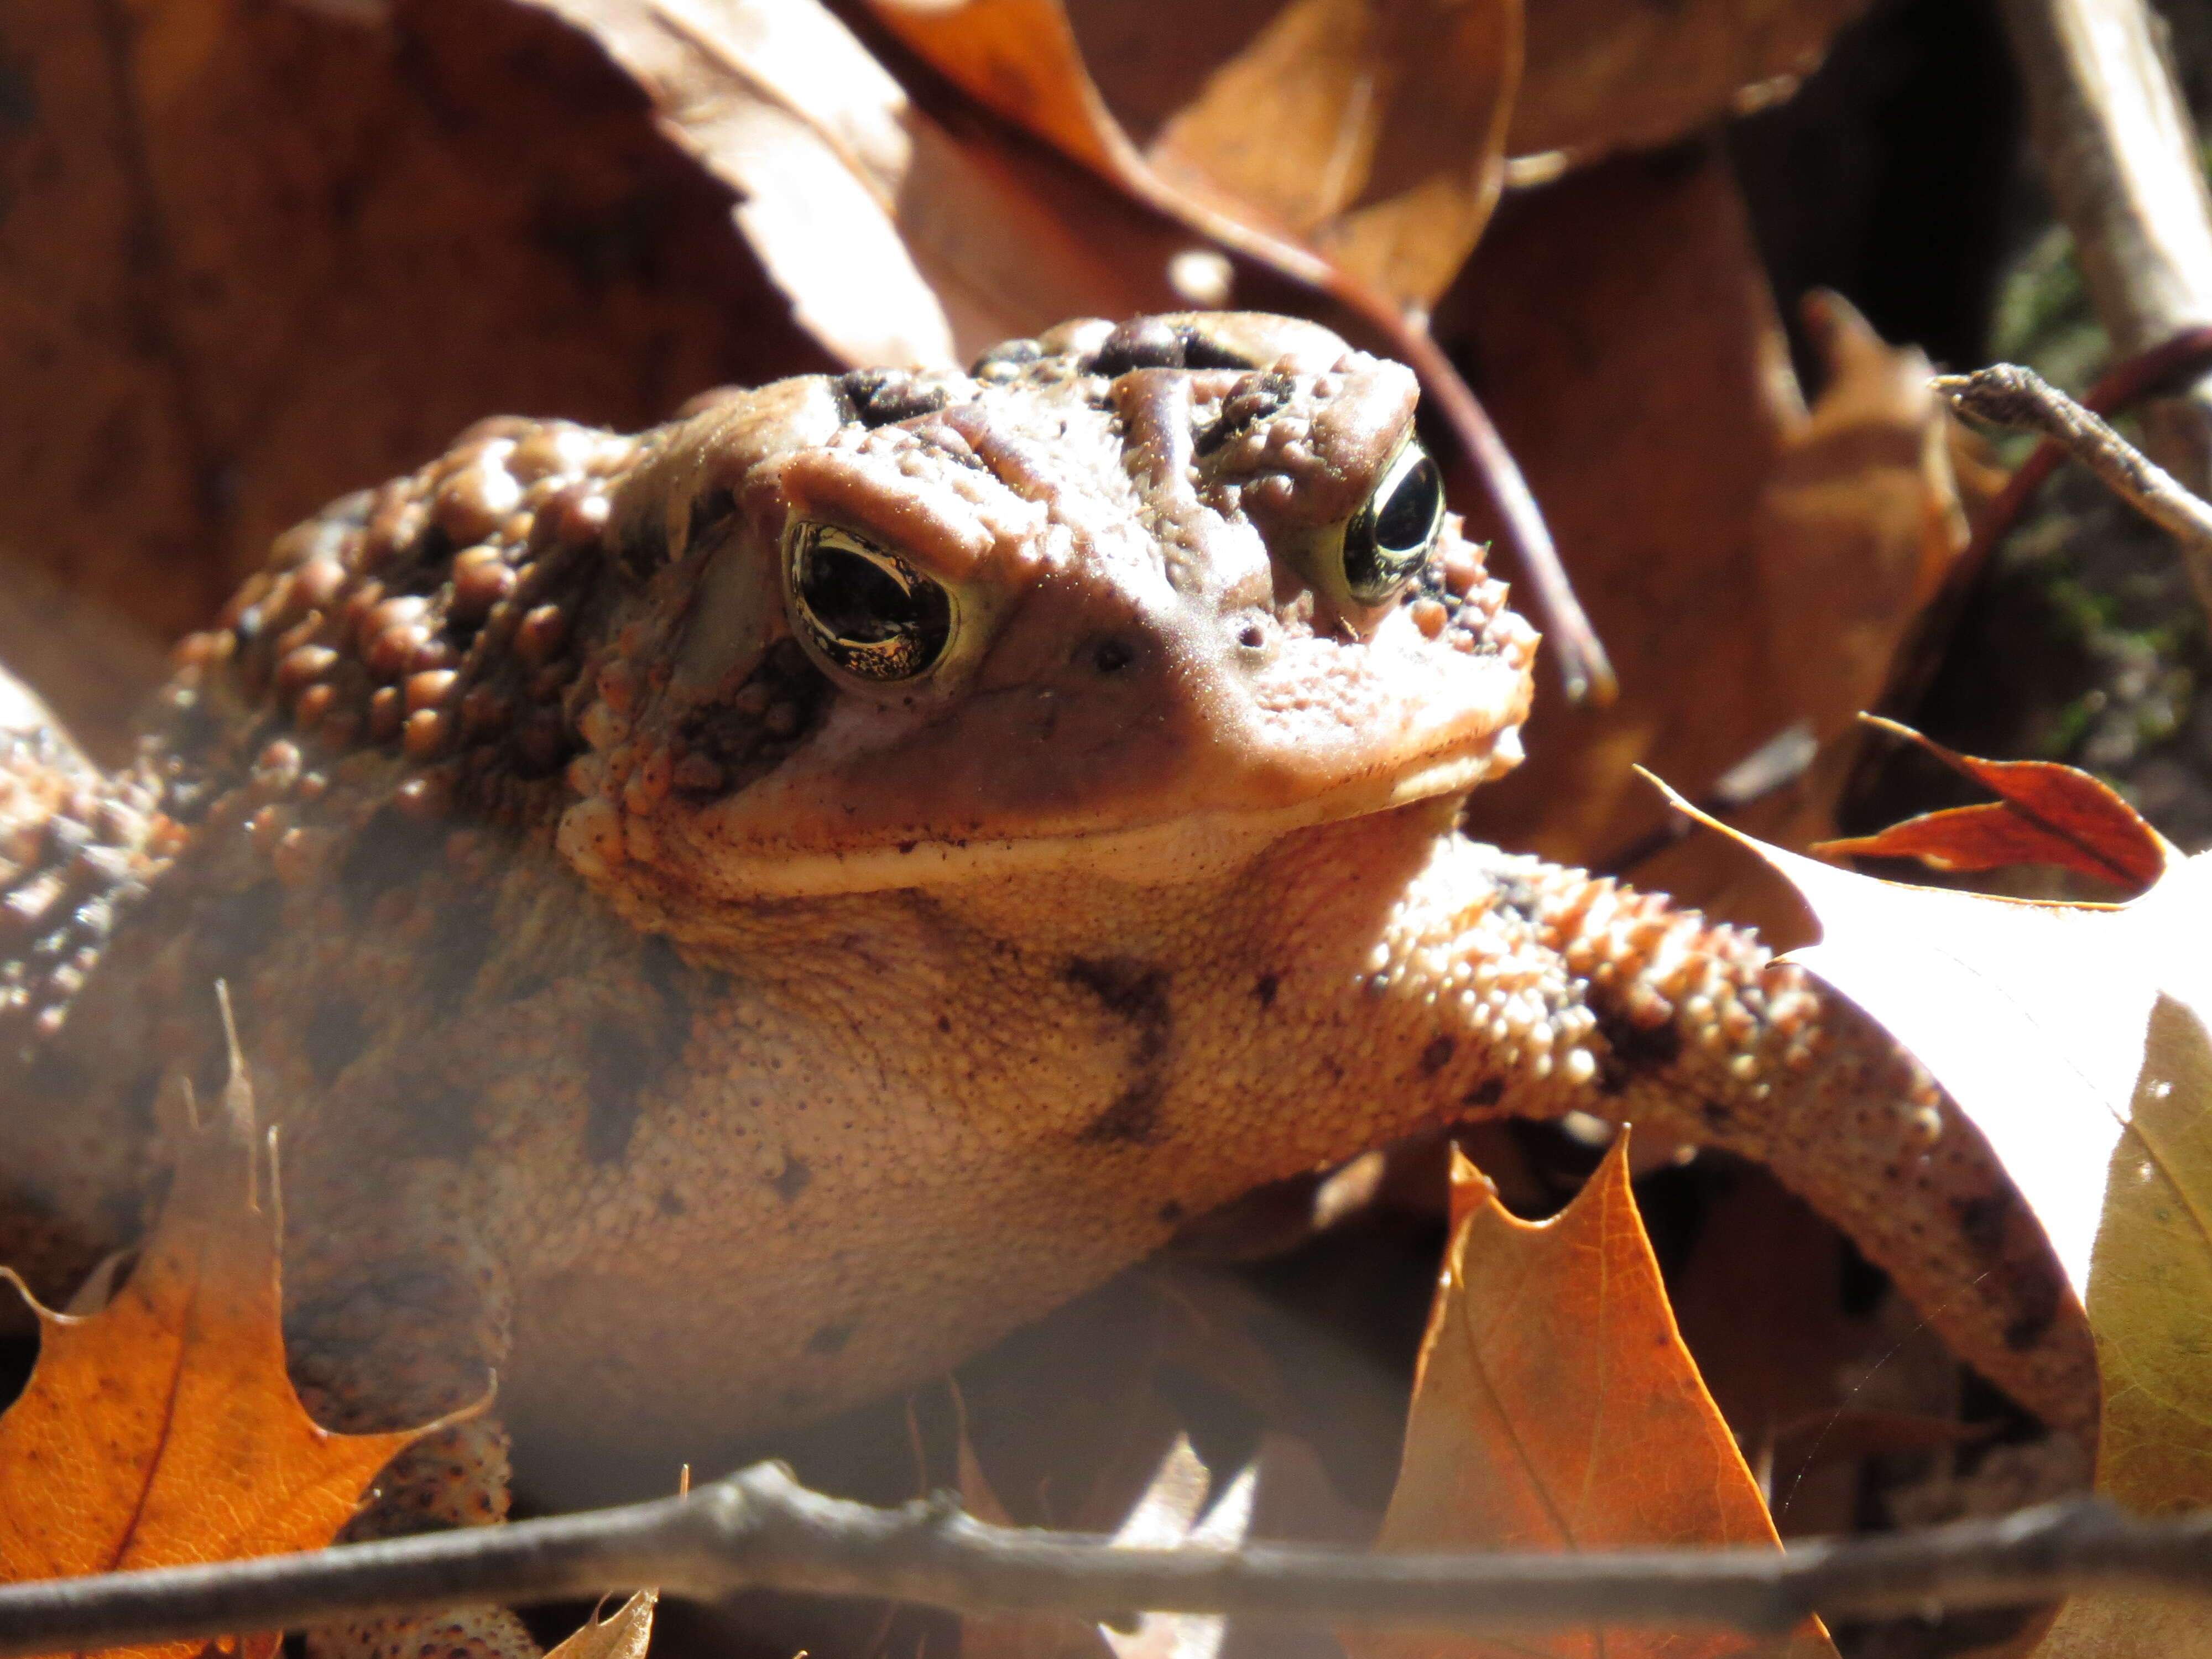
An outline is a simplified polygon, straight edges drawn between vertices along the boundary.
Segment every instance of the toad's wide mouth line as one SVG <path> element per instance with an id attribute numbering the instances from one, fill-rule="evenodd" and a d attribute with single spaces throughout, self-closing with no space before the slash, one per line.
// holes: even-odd
<path id="1" fill-rule="evenodd" d="M 1102 830 L 956 841 L 915 839 L 827 853 L 797 851 L 744 854 L 719 850 L 713 855 L 715 883 L 730 891 L 777 897 L 823 896 L 1059 872 L 1147 886 L 1176 885 L 1232 870 L 1281 836 L 1298 829 L 1378 813 L 1431 799 L 1465 793 L 1503 767 L 1498 745 L 1431 758 L 1385 777 L 1357 779 L 1278 808 L 1200 811 L 1169 819 Z"/>

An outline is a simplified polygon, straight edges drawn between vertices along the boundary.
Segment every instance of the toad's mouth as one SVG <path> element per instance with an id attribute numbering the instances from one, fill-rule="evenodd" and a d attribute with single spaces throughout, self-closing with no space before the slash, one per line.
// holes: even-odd
<path id="1" fill-rule="evenodd" d="M 1057 814 L 1022 823 L 860 826 L 817 814 L 793 835 L 792 817 L 761 813 L 757 799 L 742 813 L 702 812 L 684 825 L 662 825 L 648 857 L 690 890 L 727 899 L 808 897 L 1060 875 L 1144 886 L 1178 885 L 1235 870 L 1280 837 L 1308 827 L 1383 812 L 1425 801 L 1455 799 L 1520 761 L 1517 725 L 1506 724 L 1476 743 L 1464 739 L 1293 795 L 1268 798 L 1230 788 L 1193 798 L 1187 809 L 1146 816 Z M 762 817 L 783 817 L 779 834 L 747 833 Z"/>
<path id="2" fill-rule="evenodd" d="M 1349 782 L 1304 800 L 1269 808 L 1207 809 L 1146 823 L 1012 836 L 912 841 L 823 854 L 805 853 L 732 863 L 727 872 L 762 892 L 791 896 L 952 884 L 1063 872 L 1136 885 L 1179 885 L 1234 870 L 1280 837 L 1301 829 L 1377 813 L 1427 800 L 1462 796 L 1481 781 L 1519 760 L 1517 737 L 1509 733 L 1511 751 L 1439 757 L 1386 780 Z"/>

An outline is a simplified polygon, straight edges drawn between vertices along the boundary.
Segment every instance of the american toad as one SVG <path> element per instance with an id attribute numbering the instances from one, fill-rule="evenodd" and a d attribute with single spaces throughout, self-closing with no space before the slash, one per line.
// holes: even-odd
<path id="1" fill-rule="evenodd" d="M 1536 641 L 1444 508 L 1437 469 L 1413 439 L 1414 377 L 1305 323 L 1252 314 L 1072 323 L 988 352 L 969 374 L 870 371 L 720 394 L 635 438 L 552 422 L 489 421 L 416 476 L 345 499 L 286 536 L 213 629 L 188 641 L 137 766 L 100 776 L 58 733 L 21 720 L 5 767 L 7 1102 L 0 1110 L 0 1249 L 52 1292 L 134 1229 L 159 1164 L 152 1106 L 167 1067 L 220 1076 L 212 984 L 228 981 L 260 1097 L 283 1122 L 294 1366 L 313 1405 L 346 1427 L 418 1419 L 477 1397 L 495 1365 L 501 1416 L 547 1438 L 611 1444 L 659 1468 L 734 1435 L 817 1417 L 933 1373 L 1163 1244 L 1182 1222 L 1259 1184 L 1443 1120 L 1583 1109 L 1759 1158 L 1845 1226 L 1978 1364 L 2047 1412 L 2078 1419 L 2090 1361 L 2080 1321 L 1982 1141 L 1869 1027 L 1737 933 L 1613 884 L 1473 843 L 1453 827 L 1464 793 L 1515 763 Z M 393 1473 L 376 1524 L 488 1520 L 504 1512 L 507 1442 L 488 1416 Z M 490 1613 L 454 1627 L 496 1649 L 522 1638 Z"/>

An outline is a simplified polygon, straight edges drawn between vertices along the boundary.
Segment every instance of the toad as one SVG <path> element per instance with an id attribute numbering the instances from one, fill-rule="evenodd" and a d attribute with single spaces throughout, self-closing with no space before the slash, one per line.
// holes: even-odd
<path id="1" fill-rule="evenodd" d="M 187 641 L 135 764 L 102 775 L 52 725 L 19 714 L 1 763 L 0 1250 L 50 1297 L 136 1231 L 161 1165 L 154 1104 L 173 1068 L 221 1081 L 213 985 L 227 982 L 258 1095 L 283 1127 L 292 1364 L 310 1407 L 344 1429 L 418 1421 L 478 1398 L 495 1369 L 498 1401 L 388 1471 L 368 1530 L 495 1521 L 507 1504 L 508 1428 L 672 1468 L 708 1444 L 819 1418 L 933 1374 L 1162 1246 L 1182 1224 L 1255 1187 L 1429 1126 L 1486 1115 L 1586 1112 L 1755 1158 L 1839 1223 L 1988 1374 L 2053 1417 L 2079 1420 L 2093 1364 L 2078 1313 L 1981 1138 L 1876 1030 L 1742 934 L 1619 884 L 1473 842 L 1455 828 L 1466 793 L 1516 763 L 1537 641 L 1445 506 L 1439 469 L 1414 436 L 1415 377 L 1304 321 L 1200 313 L 1067 325 L 988 351 L 969 373 L 866 371 L 718 394 L 636 437 L 550 421 L 487 421 L 414 476 L 344 499 L 285 536 L 210 630 Z M 324 1653 L 529 1650 L 508 1613 L 322 1634 Z"/>

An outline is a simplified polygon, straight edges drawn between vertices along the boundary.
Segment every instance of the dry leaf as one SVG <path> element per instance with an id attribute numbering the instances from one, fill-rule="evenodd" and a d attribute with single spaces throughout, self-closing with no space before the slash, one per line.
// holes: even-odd
<path id="1" fill-rule="evenodd" d="M 1928 812 L 1872 836 L 1822 842 L 1813 850 L 1822 855 L 1914 857 L 1936 870 L 1974 872 L 2025 862 L 2052 864 L 2138 893 L 2154 884 L 2180 854 L 2109 786 L 2076 768 L 2048 762 L 1988 761 L 1956 753 L 1891 720 L 1870 719 L 1869 723 L 1910 738 L 1960 773 L 2001 796 L 1999 802 Z"/>
<path id="2" fill-rule="evenodd" d="M 1455 1162 L 1453 1237 L 1421 1358 L 1400 1479 L 1376 1548 L 1398 1551 L 1490 1548 L 1572 1550 L 1707 1544 L 1780 1546 L 1754 1481 L 1679 1337 L 1628 1182 L 1627 1133 L 1621 1134 L 1584 1189 L 1561 1215 L 1541 1224 L 1522 1223 L 1503 1210 L 1473 1164 Z M 1341 1632 L 1351 1659 L 1460 1659 L 1460 1656 L 1663 1654 L 1673 1659 L 1739 1651 L 1758 1644 L 1750 1637 L 1610 1629 L 1563 1632 L 1537 1643 Z M 1814 1623 L 1786 1643 L 1802 1659 L 1834 1650 Z"/>
<path id="3" fill-rule="evenodd" d="M 38 1309 L 42 1345 L 27 1389 L 0 1420 L 0 1583 L 234 1559 L 319 1547 L 347 1522 L 376 1471 L 427 1429 L 375 1435 L 337 1435 L 315 1425 L 298 1402 L 287 1376 L 280 1317 L 277 1215 L 256 1191 L 274 1192 L 245 1081 L 235 1074 L 218 1116 L 187 1137 L 169 1196 L 125 1285 L 100 1313 L 77 1319 Z M 126 1651 L 186 1659 L 204 1645 L 195 1639 Z"/>
<path id="4" fill-rule="evenodd" d="M 1797 885 L 1821 920 L 1822 942 L 1792 954 L 1860 1004 L 1924 1062 L 1988 1139 L 2048 1236 L 2096 1337 L 2104 1412 L 2098 1449 L 2097 1489 L 2119 1503 L 2156 1513 L 2212 1504 L 2212 1370 L 2203 1364 L 2212 1282 L 2212 1050 L 2203 1012 L 2212 1008 L 2212 969 L 2202 946 L 2212 918 L 2212 857 L 2175 864 L 2142 898 L 2124 907 L 2036 903 L 1878 882 L 1738 836 Z M 2202 1623 L 2170 1618 L 2171 1606 L 2142 1597 L 2102 1595 L 2070 1601 L 2039 1653 L 2047 1659 L 2111 1659 L 2206 1651 Z"/>
<path id="5" fill-rule="evenodd" d="M 736 196 L 735 222 L 791 302 L 798 320 L 848 366 L 963 364 L 997 341 L 1034 334 L 1068 317 L 1164 309 L 1175 303 L 1165 276 L 1174 244 L 1134 214 L 1115 210 L 1106 191 L 1070 201 L 1049 200 L 977 134 L 957 141 L 911 104 L 904 90 L 817 0 L 530 0 L 560 15 L 604 46 L 652 100 L 664 128 Z"/>
<path id="6" fill-rule="evenodd" d="M 1866 9 L 1866 0 L 1691 0 L 1660 7 L 1636 0 L 1534 0 L 1528 15 L 1526 64 L 1509 134 L 1510 155 L 1562 151 L 1577 163 L 1593 161 L 1614 149 L 1659 146 L 1712 124 L 1735 110 L 1771 101 L 1787 89 L 1773 82 L 1810 71 L 1838 29 Z"/>
<path id="7" fill-rule="evenodd" d="M 1047 1613 L 962 1616 L 960 1649 L 963 1659 L 1110 1659 L 1098 1627 Z M 970 1438 L 964 1398 L 956 1384 L 953 1394 L 957 1419 L 957 1481 L 964 1511 L 986 1523 L 1004 1527 L 1016 1524 L 985 1472 Z"/>
<path id="8" fill-rule="evenodd" d="M 1814 1494 L 1801 1485 L 1810 1456 L 1849 1461 L 1858 1455 L 1849 1431 L 1816 1432 L 1800 1444 L 1789 1438 L 1802 1422 L 1838 1425 L 1842 1367 L 1875 1343 L 1874 1358 L 1888 1347 L 1870 1310 L 1853 1315 L 1842 1305 L 1845 1245 L 1840 1233 L 1760 1168 L 1746 1165 L 1703 1217 L 1690 1255 L 1674 1278 L 1673 1311 L 1704 1382 L 1753 1467 L 1765 1471 L 1777 1525 L 1795 1533 L 1847 1528 L 1850 1513 L 1815 1512 Z"/>
<path id="9" fill-rule="evenodd" d="M 1605 712 L 1569 709 L 1541 674 L 1522 767 L 1473 797 L 1467 820 L 1474 834 L 1571 864 L 1611 864 L 1669 821 L 1628 769 L 1640 759 L 1695 797 L 1785 728 L 1804 724 L 1819 741 L 1843 733 L 1887 681 L 1895 646 L 1966 536 L 1942 442 L 1948 420 L 1925 390 L 1920 355 L 1885 346 L 1844 307 L 1831 304 L 1825 336 L 1833 374 L 1814 409 L 1803 409 L 1735 179 L 1717 152 L 1667 165 L 1623 160 L 1510 204 L 1436 321 L 1437 336 L 1466 362 L 1545 507 L 1561 550 L 1620 673 L 1620 699 Z M 1637 880 L 1692 904 L 1771 926 L 1796 914 L 1780 885 L 1693 839 L 1633 868 Z M 1823 773 L 1745 815 L 1762 834 L 1808 840 L 1826 832 L 1839 777 Z"/>
<path id="10" fill-rule="evenodd" d="M 613 1615 L 603 1620 L 596 1615 L 582 1627 L 547 1651 L 544 1659 L 644 1659 L 651 1635 L 659 1590 L 647 1589 L 635 1592 Z"/>
<path id="11" fill-rule="evenodd" d="M 872 0 L 875 12 L 902 40 L 979 100 L 1029 129 L 1145 202 L 1293 276 L 1333 287 L 1332 272 L 1402 303 L 1426 307 L 1451 280 L 1473 247 L 1498 194 L 1505 118 L 1519 65 L 1519 0 L 1425 0 L 1404 7 L 1366 0 L 1293 0 L 1193 82 L 1191 34 L 1155 29 L 1178 62 L 1115 52 L 1103 59 L 1129 82 L 1174 74 L 1188 96 L 1169 112 L 1147 87 L 1129 89 L 1158 123 L 1141 148 L 1120 122 L 1060 0 Z M 1091 27 L 1127 42 L 1115 7 L 1084 7 Z"/>
<path id="12" fill-rule="evenodd" d="M 1859 1003 L 1926 1065 L 1986 1136 L 2041 1224 L 2076 1293 L 2087 1288 L 2108 1164 L 2131 1115 L 2153 1010 L 2165 987 L 2188 987 L 2202 972 L 2186 962 L 2191 920 L 2201 916 L 2212 866 L 2201 860 L 2179 864 L 2144 898 L 2127 906 L 2075 905 L 2011 900 L 1881 881 L 1845 872 L 1727 830 L 1790 880 L 1821 921 L 1822 939 L 1790 956 Z"/>
<path id="13" fill-rule="evenodd" d="M 1223 1616 L 1146 1612 L 1132 1632 L 1101 1625 L 1085 1628 L 1069 1620 L 1041 1615 L 968 1616 L 963 1620 L 961 1651 L 969 1659 L 1068 1659 L 1109 1655 L 1114 1659 L 1217 1659 L 1227 1626 Z M 1112 1535 L 1112 1542 L 1123 1547 L 1165 1548 L 1182 1547 L 1232 1548 L 1243 1542 L 1253 1514 L 1257 1469 L 1248 1466 L 1209 1506 L 1212 1477 L 1184 1434 L 1177 1434 L 1158 1462 L 1145 1488 Z M 969 1513 L 993 1525 L 1012 1525 L 1012 1520 L 985 1474 L 969 1436 L 964 1407 L 956 1391 L 958 1484 L 963 1504 Z"/>
<path id="14" fill-rule="evenodd" d="M 732 224 L 730 192 L 658 131 L 647 101 L 594 44 L 544 11 L 493 0 L 398 4 L 388 22 L 367 27 L 304 5 L 232 5 L 191 0 L 118 8 L 87 0 L 11 8 L 0 66 L 9 94 L 0 156 L 0 552 L 43 567 L 167 639 L 204 622 L 282 530 L 335 495 L 413 467 L 487 412 L 558 413 L 635 430 L 711 384 L 766 379 L 830 362 L 798 327 Z"/>
<path id="15" fill-rule="evenodd" d="M 1258 1482 L 1257 1466 L 1247 1465 L 1212 1502 L 1212 1477 L 1184 1435 L 1178 1437 L 1145 1493 L 1114 1534 L 1113 1543 L 1124 1547 L 1233 1549 L 1242 1545 L 1250 1527 Z M 1135 1631 L 1123 1632 L 1101 1624 L 1097 1634 L 1117 1659 L 1218 1659 L 1229 1626 L 1225 1616 L 1148 1612 L 1140 1614 Z"/>

